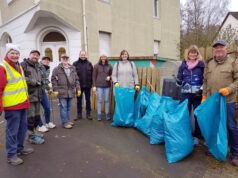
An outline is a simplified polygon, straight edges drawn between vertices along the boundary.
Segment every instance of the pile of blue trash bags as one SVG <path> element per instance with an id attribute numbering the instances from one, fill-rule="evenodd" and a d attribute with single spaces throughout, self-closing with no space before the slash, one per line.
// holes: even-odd
<path id="1" fill-rule="evenodd" d="M 174 100 L 170 97 L 159 95 L 155 92 L 151 94 L 144 85 L 135 100 L 135 90 L 133 89 L 118 87 L 115 88 L 115 108 L 112 126 L 129 127 L 134 127 L 145 135 L 150 138 L 150 144 L 155 145 L 165 143 L 166 156 L 169 163 L 173 163 L 183 159 L 191 153 L 192 153 L 194 145 L 191 128 L 190 114 L 187 106 L 188 102 L 187 100 L 181 102 L 177 100 Z M 210 97 L 195 110 L 199 125 L 209 150 L 217 160 L 226 160 L 227 149 L 226 116 L 226 102 L 225 97 L 223 97 L 218 93 L 216 93 Z M 212 109 L 213 113 L 210 109 Z"/>

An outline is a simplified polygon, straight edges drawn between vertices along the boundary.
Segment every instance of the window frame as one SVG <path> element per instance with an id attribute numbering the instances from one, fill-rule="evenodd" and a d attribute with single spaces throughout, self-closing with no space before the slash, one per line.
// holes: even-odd
<path id="1" fill-rule="evenodd" d="M 153 3 L 153 17 L 159 19 L 159 0 L 154 0 Z M 155 13 L 156 13 L 156 14 L 155 15 Z"/>

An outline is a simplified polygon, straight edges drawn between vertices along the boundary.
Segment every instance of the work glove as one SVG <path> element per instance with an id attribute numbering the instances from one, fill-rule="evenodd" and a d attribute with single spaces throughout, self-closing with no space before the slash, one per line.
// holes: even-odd
<path id="1" fill-rule="evenodd" d="M 77 93 L 77 97 L 80 97 L 81 95 L 81 90 L 78 90 Z"/>
<path id="2" fill-rule="evenodd" d="M 93 92 L 96 92 L 96 87 L 91 88 L 93 89 Z"/>
<path id="3" fill-rule="evenodd" d="M 119 87 L 119 83 L 117 81 L 115 84 L 115 87 Z"/>
<path id="4" fill-rule="evenodd" d="M 108 81 L 110 81 L 110 76 L 107 76 L 106 79 Z"/>
<path id="5" fill-rule="evenodd" d="M 220 94 L 224 96 L 228 96 L 230 94 L 227 88 L 221 88 L 219 91 Z"/>
<path id="6" fill-rule="evenodd" d="M 53 95 L 56 97 L 58 97 L 59 93 L 60 92 L 56 91 L 52 93 L 54 94 Z"/>
<path id="7" fill-rule="evenodd" d="M 136 91 L 139 91 L 140 90 L 140 86 L 138 85 L 136 85 L 135 88 Z"/>
<path id="8" fill-rule="evenodd" d="M 206 96 L 202 96 L 201 104 L 202 103 L 208 98 Z"/>
<path id="9" fill-rule="evenodd" d="M 48 89 L 50 90 L 47 90 L 49 96 L 50 95 L 53 93 L 52 89 Z"/>

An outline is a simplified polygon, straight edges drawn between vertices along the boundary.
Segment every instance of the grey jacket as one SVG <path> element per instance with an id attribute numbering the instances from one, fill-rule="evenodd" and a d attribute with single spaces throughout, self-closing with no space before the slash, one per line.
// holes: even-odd
<path id="1" fill-rule="evenodd" d="M 42 85 L 42 89 L 45 90 L 49 90 L 50 89 L 49 84 L 50 83 L 49 79 L 50 71 L 50 67 L 48 66 L 46 66 L 41 63 L 40 64 L 40 70 L 42 71 L 44 78 L 44 84 Z"/>
<path id="2" fill-rule="evenodd" d="M 42 85 L 43 85 L 45 80 L 44 79 L 43 73 L 41 71 L 39 65 L 39 63 L 35 63 L 28 58 L 29 59 L 24 59 L 24 60 L 21 64 L 21 65 L 23 69 L 26 80 L 28 86 L 28 90 L 29 98 L 30 102 L 40 102 L 42 97 Z"/>
<path id="3" fill-rule="evenodd" d="M 70 73 L 70 77 L 67 77 L 66 72 L 65 74 L 64 68 L 62 64 L 59 64 L 55 69 L 54 67 L 53 73 L 51 77 L 52 87 L 53 85 L 53 91 L 58 91 L 59 93 L 59 98 L 72 98 L 76 96 L 76 90 L 80 90 L 80 86 L 78 77 L 76 71 L 75 67 L 69 64 Z"/>
<path id="4" fill-rule="evenodd" d="M 138 78 L 137 70 L 135 65 L 134 62 L 130 61 L 120 61 L 114 65 L 112 75 L 112 79 L 114 83 L 118 82 L 121 87 L 129 88 L 133 88 L 136 86 L 134 85 L 139 85 Z"/>

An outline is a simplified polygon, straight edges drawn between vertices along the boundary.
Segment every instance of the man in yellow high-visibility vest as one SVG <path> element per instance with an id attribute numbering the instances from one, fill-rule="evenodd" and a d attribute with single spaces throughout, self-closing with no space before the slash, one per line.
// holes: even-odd
<path id="1" fill-rule="evenodd" d="M 33 148 L 24 148 L 24 143 L 27 127 L 26 109 L 29 108 L 29 101 L 28 97 L 27 86 L 22 68 L 18 62 L 20 55 L 18 46 L 14 44 L 8 43 L 6 46 L 6 56 L 0 64 L 0 74 L 1 78 L 0 83 L 0 116 L 4 110 L 5 114 L 5 118 L 7 123 L 6 126 L 6 141 L 7 159 L 10 164 L 15 165 L 23 164 L 23 160 L 16 155 L 22 154 L 26 155 L 33 152 Z"/>

